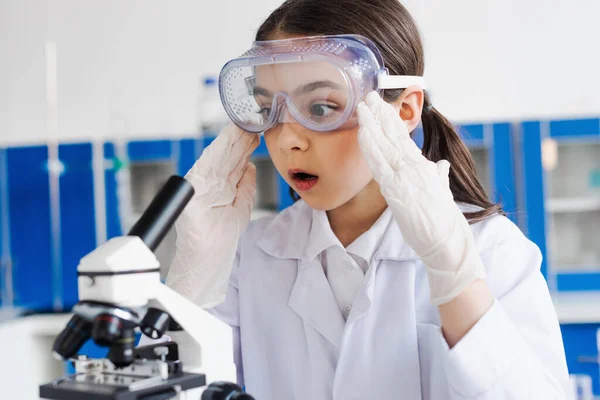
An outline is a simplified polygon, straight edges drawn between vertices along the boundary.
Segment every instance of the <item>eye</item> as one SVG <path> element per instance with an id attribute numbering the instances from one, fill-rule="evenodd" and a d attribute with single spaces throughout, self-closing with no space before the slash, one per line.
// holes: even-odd
<path id="1" fill-rule="evenodd" d="M 310 106 L 310 112 L 312 116 L 318 117 L 320 118 L 329 116 L 332 112 L 337 110 L 338 108 L 337 106 L 329 104 L 324 104 L 316 103 Z"/>
<path id="2" fill-rule="evenodd" d="M 262 107 L 257 113 L 262 116 L 266 119 L 268 118 L 271 112 L 271 108 L 267 107 Z"/>

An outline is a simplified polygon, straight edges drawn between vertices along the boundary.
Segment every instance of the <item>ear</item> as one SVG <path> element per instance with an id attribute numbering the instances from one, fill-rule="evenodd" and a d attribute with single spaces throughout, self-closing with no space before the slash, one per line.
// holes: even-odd
<path id="1" fill-rule="evenodd" d="M 401 118 L 407 126 L 409 132 L 412 132 L 418 125 L 421 119 L 423 105 L 424 103 L 424 94 L 422 89 L 418 86 L 411 86 L 403 90 L 399 98 L 390 104 L 398 111 Z"/>

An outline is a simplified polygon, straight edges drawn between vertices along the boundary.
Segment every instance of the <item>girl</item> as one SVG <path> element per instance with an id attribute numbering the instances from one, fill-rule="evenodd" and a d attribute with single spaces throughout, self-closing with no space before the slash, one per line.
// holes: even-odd
<path id="1" fill-rule="evenodd" d="M 287 0 L 259 28 L 253 49 L 225 66 L 220 77 L 221 97 L 233 123 L 223 130 L 187 175 L 197 192 L 177 224 L 177 253 L 166 283 L 213 313 L 234 328 L 238 379 L 257 400 L 298 399 L 565 399 L 568 377 L 559 326 L 540 266 L 541 253 L 485 194 L 476 177 L 472 158 L 450 123 L 432 105 L 425 90 L 422 42 L 412 18 L 397 0 Z M 247 161 L 258 144 L 261 131 L 276 169 L 292 188 L 296 203 L 276 216 L 249 222 L 255 188 L 255 167 Z M 424 133 L 424 147 L 420 151 L 409 136 L 421 122 Z"/>

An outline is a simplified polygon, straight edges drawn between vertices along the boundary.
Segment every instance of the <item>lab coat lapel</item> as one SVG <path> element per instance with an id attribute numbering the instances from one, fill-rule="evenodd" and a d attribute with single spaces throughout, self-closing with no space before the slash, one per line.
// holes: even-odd
<path id="1" fill-rule="evenodd" d="M 418 256 L 404 240 L 395 221 L 391 221 L 379 248 L 373 258 L 373 262 L 365 277 L 365 285 L 357 294 L 345 329 L 351 333 L 344 341 L 344 347 L 341 351 L 334 386 L 334 398 L 369 398 L 371 386 L 383 385 L 393 380 L 401 390 L 401 398 L 414 399 L 421 399 L 420 366 L 417 329 L 415 281 Z M 359 382 L 365 379 L 369 379 L 369 385 L 348 385 L 347 382 Z M 399 375 L 388 375 L 389 370 L 402 371 Z"/>
<path id="2" fill-rule="evenodd" d="M 368 312 L 371 307 L 373 298 L 375 285 L 374 283 L 376 271 L 378 265 L 377 261 L 367 272 L 363 281 L 363 285 L 357 293 L 353 303 L 352 309 L 347 320 L 347 325 L 349 326 L 362 317 Z"/>
<path id="3" fill-rule="evenodd" d="M 380 247 L 374 258 L 378 266 L 377 277 L 375 283 L 377 292 L 372 296 L 375 312 L 383 312 L 391 307 L 397 326 L 402 328 L 395 332 L 389 339 L 394 341 L 398 349 L 402 349 L 402 357 L 389 361 L 397 364 L 396 369 L 403 372 L 395 377 L 398 387 L 402 388 L 402 398 L 411 399 L 422 399 L 420 375 L 420 363 L 418 345 L 416 302 L 417 295 L 415 287 L 418 256 L 404 239 L 395 220 L 393 220 L 389 227 Z M 381 331 L 385 330 L 382 326 Z"/>
<path id="4" fill-rule="evenodd" d="M 381 263 L 387 260 L 392 261 L 415 261 L 418 257 L 414 251 L 404 240 L 395 220 L 392 219 L 386 230 L 386 232 L 379 248 L 373 257 L 372 266 L 366 273 L 363 286 L 358 292 L 354 301 L 352 310 L 348 318 L 347 324 L 350 325 L 365 315 L 371 307 L 374 295 L 375 287 L 375 277 L 378 269 Z M 402 268 L 404 264 L 396 264 L 397 267 Z M 412 276 L 411 280 L 414 281 L 414 276 Z"/>
<path id="5" fill-rule="evenodd" d="M 341 341 L 344 329 L 344 321 L 336 300 L 330 287 L 319 259 L 317 258 L 310 260 L 299 260 L 298 274 L 290 295 L 288 304 L 300 317 L 339 349 L 341 345 Z"/>
<path id="6" fill-rule="evenodd" d="M 341 350 L 334 383 L 334 398 L 345 399 L 349 398 L 364 399 L 369 398 L 373 387 L 383 387 L 392 380 L 401 391 L 398 398 L 407 399 L 418 399 L 422 398 L 415 301 L 415 268 L 416 264 L 414 260 L 394 260 L 386 259 L 379 262 L 365 289 L 360 291 L 356 299 L 346 327 L 348 336 L 344 338 L 344 346 Z M 390 375 L 390 371 L 401 371 L 401 374 Z"/>
<path id="7" fill-rule="evenodd" d="M 380 265 L 388 267 L 389 276 L 394 276 L 390 280 L 387 275 L 381 281 L 381 291 L 391 294 L 390 298 L 383 301 L 378 307 L 392 307 L 397 319 L 397 325 L 402 327 L 391 339 L 395 340 L 397 348 L 402 350 L 402 356 L 400 360 L 396 360 L 398 367 L 402 372 L 397 378 L 396 382 L 403 392 L 403 398 L 410 399 L 422 399 L 421 386 L 416 309 L 415 279 L 416 275 L 416 260 L 382 260 Z"/>

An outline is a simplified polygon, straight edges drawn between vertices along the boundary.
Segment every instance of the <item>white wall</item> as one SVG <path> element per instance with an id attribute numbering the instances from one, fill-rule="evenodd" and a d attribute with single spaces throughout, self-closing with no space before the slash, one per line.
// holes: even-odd
<path id="1" fill-rule="evenodd" d="M 426 73 L 433 90 L 433 101 L 447 114 L 455 120 L 467 120 L 570 117 L 600 115 L 600 53 L 597 48 L 600 37 L 600 3 L 596 0 L 478 0 L 460 1 L 427 0 L 420 3 L 418 14 L 425 39 L 427 68 Z"/>
<path id="2" fill-rule="evenodd" d="M 44 44 L 55 40 L 57 47 L 59 135 L 66 140 L 83 140 L 117 135 L 144 136 L 191 134 L 195 131 L 198 79 L 206 74 L 217 74 L 223 64 L 248 48 L 256 29 L 281 0 L 168 0 L 0 0 L 0 143 L 28 143 L 46 141 L 46 119 L 44 65 Z M 456 122 L 548 117 L 599 116 L 600 112 L 600 54 L 597 43 L 600 36 L 600 2 L 593 0 L 470 0 L 458 1 L 436 0 L 413 0 L 404 2 L 417 20 L 424 35 L 427 63 L 426 74 L 435 106 Z"/>
<path id="3" fill-rule="evenodd" d="M 55 41 L 57 49 L 59 131 L 62 138 L 75 139 L 118 134 L 123 131 L 131 135 L 164 135 L 168 133 L 190 133 L 194 131 L 196 115 L 195 109 L 199 77 L 217 73 L 225 61 L 240 54 L 250 45 L 255 31 L 265 16 L 280 3 L 276 0 L 262 1 L 259 6 L 248 1 L 221 0 L 217 1 L 195 0 L 0 0 L 0 53 L 2 60 L 0 83 L 0 139 L 15 142 L 44 140 L 46 126 L 44 49 L 46 40 Z"/>

